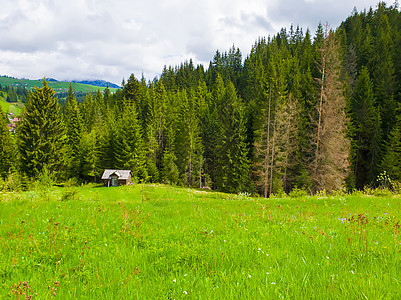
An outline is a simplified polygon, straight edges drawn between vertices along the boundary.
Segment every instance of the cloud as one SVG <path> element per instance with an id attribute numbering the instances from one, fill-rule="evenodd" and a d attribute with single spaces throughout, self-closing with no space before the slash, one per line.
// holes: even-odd
<path id="1" fill-rule="evenodd" d="M 325 24 L 327 22 L 331 28 L 336 28 L 350 15 L 355 7 L 362 11 L 364 8 L 375 7 L 378 0 L 356 0 L 352 1 L 340 0 L 305 0 L 301 1 L 289 0 L 281 0 L 279 4 L 270 10 L 269 17 L 274 23 L 279 24 L 283 27 L 289 28 L 289 24 L 298 25 L 305 30 L 309 28 L 313 33 L 319 23 Z"/>
<path id="2" fill-rule="evenodd" d="M 142 71 L 148 80 L 160 74 L 164 65 L 177 65 L 192 58 L 195 64 L 202 63 L 207 67 L 216 50 L 225 51 L 234 45 L 240 48 L 245 57 L 258 37 L 277 34 L 281 27 L 289 27 L 291 22 L 304 28 L 318 25 L 319 21 L 327 21 L 333 26 L 348 16 L 355 5 L 361 9 L 376 2 L 358 0 L 352 5 L 344 0 L 304 0 L 250 0 L 246 1 L 236 0 L 162 0 L 68 0 L 3 0 L 0 12 L 0 69 L 3 74 L 19 77 L 32 78 L 52 77 L 60 80 L 83 79 L 103 79 L 118 83 L 132 73 L 140 78 Z"/>

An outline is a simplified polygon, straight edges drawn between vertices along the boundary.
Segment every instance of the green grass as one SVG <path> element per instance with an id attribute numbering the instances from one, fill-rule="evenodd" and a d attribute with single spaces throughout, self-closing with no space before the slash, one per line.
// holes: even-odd
<path id="1" fill-rule="evenodd" d="M 103 299 L 287 299 L 396 299 L 401 297 L 400 215 L 400 196 L 379 197 L 358 195 L 266 199 L 157 185 L 136 185 L 115 188 L 92 187 L 40 189 L 22 193 L 0 193 L 0 298 L 18 298 L 17 292 L 25 292 L 29 295 L 37 294 L 37 299 L 49 299 L 55 294 L 58 298 Z"/>
<path id="2" fill-rule="evenodd" d="M 21 115 L 22 111 L 22 109 L 16 105 L 15 104 L 6 102 L 5 99 L 0 96 L 0 104 L 4 113 L 13 113 L 18 116 Z"/>
<path id="3" fill-rule="evenodd" d="M 29 90 L 33 89 L 35 86 L 41 88 L 42 86 L 42 80 L 17 79 L 6 77 L 0 76 L 0 84 L 3 86 L 14 86 L 12 87 L 22 86 Z M 92 93 L 96 92 L 100 89 L 102 91 L 106 88 L 101 87 L 83 84 L 77 83 L 71 83 L 72 87 L 75 92 L 84 92 L 82 93 L 92 92 Z M 49 86 L 53 88 L 57 92 L 68 92 L 70 86 L 70 82 L 62 82 L 56 81 L 58 82 L 48 81 Z M 118 89 L 110 88 L 110 91 L 113 93 Z"/>

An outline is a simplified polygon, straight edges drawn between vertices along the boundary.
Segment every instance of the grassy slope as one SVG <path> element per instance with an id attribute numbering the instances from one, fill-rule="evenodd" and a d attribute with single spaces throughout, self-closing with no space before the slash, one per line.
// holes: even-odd
<path id="1" fill-rule="evenodd" d="M 4 113 L 13 113 L 18 116 L 19 115 L 21 114 L 22 110 L 22 109 L 11 103 L 6 102 L 5 99 L 0 96 L 0 104 Z"/>
<path id="2" fill-rule="evenodd" d="M 0 84 L 3 86 L 24 86 L 27 90 L 32 89 L 36 86 L 37 87 L 42 87 L 42 81 L 40 80 L 16 79 L 4 77 L 0 77 Z M 79 92 L 77 91 L 86 92 L 95 92 L 99 90 L 99 88 L 102 92 L 105 88 L 77 83 L 71 83 L 74 91 Z M 59 92 L 68 92 L 70 84 L 70 82 L 49 82 L 49 86 L 53 87 L 56 93 Z M 115 92 L 117 89 L 110 88 L 111 92 Z"/>
<path id="3" fill-rule="evenodd" d="M 185 297 L 221 299 L 325 299 L 384 298 L 395 299 L 401 297 L 400 279 L 401 269 L 399 222 L 401 216 L 400 197 L 341 196 L 337 197 L 306 197 L 295 199 L 252 199 L 247 197 L 156 185 L 136 185 L 116 188 L 91 187 L 31 191 L 19 194 L 0 194 L 0 295 L 7 297 L 14 295 L 16 290 L 38 295 L 40 299 L 51 297 L 53 293 L 62 298 L 141 299 L 181 299 Z M 27 285 L 18 287 L 18 282 L 29 281 Z"/>
<path id="4" fill-rule="evenodd" d="M 42 82 L 39 80 L 15 79 L 0 76 L 0 85 L 5 86 L 23 86 L 29 90 L 35 87 L 42 87 Z M 18 116 L 22 113 L 22 109 L 14 104 L 6 102 L 4 98 L 0 94 L 0 104 L 2 108 L 5 113 L 13 113 Z M 71 83 L 74 91 L 79 92 L 79 91 L 85 93 L 89 92 L 96 93 L 99 89 L 102 91 L 106 88 L 77 83 Z M 56 92 L 68 92 L 70 84 L 69 82 L 49 82 L 49 84 Z M 117 89 L 113 88 L 109 88 L 111 92 L 115 92 Z"/>

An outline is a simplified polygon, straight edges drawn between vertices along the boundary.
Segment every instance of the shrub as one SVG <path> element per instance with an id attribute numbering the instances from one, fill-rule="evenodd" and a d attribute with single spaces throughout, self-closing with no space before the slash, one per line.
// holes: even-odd
<path id="1" fill-rule="evenodd" d="M 77 194 L 78 194 L 78 190 L 75 188 L 77 185 L 77 181 L 74 179 L 69 179 L 69 180 L 65 182 L 64 187 L 62 191 L 61 200 L 62 201 L 72 200 L 75 199 Z"/>
<path id="2" fill-rule="evenodd" d="M 379 174 L 376 180 L 376 184 L 378 189 L 387 189 L 392 191 L 394 189 L 393 184 L 393 182 L 390 177 L 385 170 L 383 172 Z"/>
<path id="3" fill-rule="evenodd" d="M 305 190 L 297 188 L 296 186 L 288 195 L 291 198 L 297 198 L 307 196 L 308 194 Z"/>

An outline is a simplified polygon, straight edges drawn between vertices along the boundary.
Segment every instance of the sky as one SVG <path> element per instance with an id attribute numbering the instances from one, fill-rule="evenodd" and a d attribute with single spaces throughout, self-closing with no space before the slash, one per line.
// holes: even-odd
<path id="1" fill-rule="evenodd" d="M 133 73 L 138 79 L 144 75 L 146 79 L 151 80 L 162 72 L 163 66 L 175 66 L 191 58 L 195 64 L 203 64 L 206 68 L 217 50 L 222 52 L 227 51 L 234 45 L 240 49 L 244 58 L 249 54 L 252 46 L 259 37 L 273 36 L 284 27 L 289 29 L 291 25 L 301 27 L 304 32 L 309 28 L 313 36 L 319 22 L 329 24 L 334 30 L 350 15 L 355 7 L 359 12 L 371 7 L 375 8 L 379 0 L 189 0 L 14 0 L 1 0 L 0 19 L 0 74 L 19 78 L 38 79 L 45 77 L 60 80 L 88 80 L 101 79 L 119 84 Z"/>

